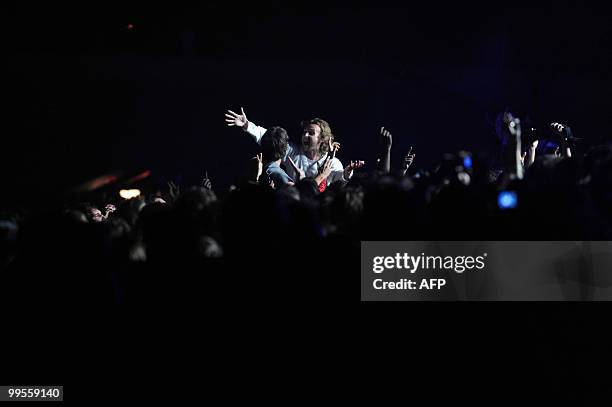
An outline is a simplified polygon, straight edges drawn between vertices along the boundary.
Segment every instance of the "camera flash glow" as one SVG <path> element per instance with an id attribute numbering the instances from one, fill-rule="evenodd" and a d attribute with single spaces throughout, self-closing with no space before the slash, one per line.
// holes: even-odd
<path id="1" fill-rule="evenodd" d="M 498 204 L 499 208 L 504 209 L 509 209 L 516 208 L 518 200 L 516 192 L 512 191 L 501 191 L 498 196 Z"/>
<path id="2" fill-rule="evenodd" d="M 463 162 L 463 167 L 467 169 L 471 168 L 472 166 L 472 160 L 471 156 L 465 156 Z"/>
<path id="3" fill-rule="evenodd" d="M 141 192 L 139 189 L 123 189 L 119 191 L 119 195 L 124 199 L 132 199 L 137 197 L 140 196 Z"/>

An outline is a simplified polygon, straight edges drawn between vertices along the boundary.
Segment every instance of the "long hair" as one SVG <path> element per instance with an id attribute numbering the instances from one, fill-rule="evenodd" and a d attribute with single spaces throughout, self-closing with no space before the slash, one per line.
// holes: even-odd
<path id="1" fill-rule="evenodd" d="M 288 148 L 288 134 L 284 128 L 275 126 L 270 128 L 265 132 L 260 141 L 264 162 L 272 162 L 284 157 Z"/>
<path id="2" fill-rule="evenodd" d="M 301 125 L 302 130 L 305 130 L 308 125 L 314 124 L 319 126 L 321 130 L 319 144 L 319 152 L 323 155 L 328 152 L 329 148 L 329 141 L 334 142 L 334 136 L 332 133 L 330 126 L 328 122 L 320 118 L 313 118 L 313 119 L 302 121 L 300 125 Z"/>

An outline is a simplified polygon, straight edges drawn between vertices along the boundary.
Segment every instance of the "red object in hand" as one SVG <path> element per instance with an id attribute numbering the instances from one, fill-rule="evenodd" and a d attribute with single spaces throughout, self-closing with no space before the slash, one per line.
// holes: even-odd
<path id="1" fill-rule="evenodd" d="M 321 193 L 325 191 L 327 185 L 327 181 L 325 178 L 319 185 L 319 192 Z"/>

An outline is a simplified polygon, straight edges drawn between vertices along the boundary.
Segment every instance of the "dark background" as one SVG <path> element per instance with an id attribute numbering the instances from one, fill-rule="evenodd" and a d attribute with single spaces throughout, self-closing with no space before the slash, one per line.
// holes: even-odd
<path id="1" fill-rule="evenodd" d="M 257 152 L 256 144 L 244 133 L 224 126 L 223 110 L 244 107 L 250 120 L 264 126 L 282 125 L 295 137 L 299 120 L 315 116 L 326 118 L 343 147 L 340 159 L 365 159 L 372 169 L 376 158 L 376 129 L 385 124 L 394 134 L 394 164 L 411 145 L 417 154 L 416 166 L 431 167 L 443 153 L 465 148 L 475 151 L 491 151 L 495 141 L 492 123 L 496 114 L 507 107 L 538 122 L 564 121 L 587 146 L 609 138 L 610 52 L 610 6 L 589 6 L 579 2 L 513 5 L 441 4 L 393 6 L 380 1 L 373 5 L 326 4 L 290 5 L 279 1 L 253 4 L 211 2 L 191 7 L 152 5 L 105 4 L 92 6 L 22 5 L 4 13 L 4 53 L 2 181 L 6 204 L 28 205 L 42 193 L 49 199 L 88 179 L 118 171 L 125 178 L 150 169 L 149 187 L 162 187 L 169 178 L 184 184 L 197 183 L 207 170 L 216 188 L 224 189 L 241 176 L 247 160 Z"/>
<path id="2" fill-rule="evenodd" d="M 491 123 L 496 113 L 507 107 L 540 121 L 565 120 L 588 145 L 610 138 L 610 6 L 592 6 L 579 2 L 487 4 L 425 2 L 396 7 L 381 1 L 373 5 L 315 4 L 293 6 L 281 1 L 266 4 L 214 3 L 193 7 L 98 2 L 85 6 L 25 3 L 2 13 L 2 146 L 0 161 L 2 205 L 43 205 L 62 196 L 64 191 L 91 178 L 121 170 L 126 178 L 149 168 L 152 183 L 162 184 L 168 177 L 194 183 L 207 169 L 218 189 L 238 179 L 244 162 L 257 152 L 249 137 L 223 124 L 224 109 L 244 107 L 252 120 L 264 126 L 283 125 L 294 135 L 299 120 L 315 115 L 328 119 L 343 147 L 340 159 L 363 158 L 373 167 L 377 128 L 384 124 L 394 132 L 394 163 L 410 145 L 415 146 L 416 166 L 431 167 L 443 152 L 466 148 L 488 151 L 495 144 Z M 296 385 L 325 380 L 337 391 L 341 375 L 332 363 L 351 369 L 354 378 L 377 399 L 387 394 L 439 397 L 440 393 L 474 396 L 489 388 L 505 399 L 520 387 L 544 387 L 545 394 L 558 393 L 576 402 L 602 388 L 609 389 L 605 374 L 592 379 L 587 373 L 609 366 L 609 341 L 605 333 L 610 313 L 598 304 L 557 304 L 513 304 L 362 304 L 358 325 L 352 313 L 325 305 L 326 325 L 308 311 L 282 320 L 282 332 L 262 346 L 250 336 L 273 331 L 262 323 L 262 315 L 276 316 L 280 305 L 260 314 L 244 308 L 232 315 L 216 314 L 227 305 L 219 301 L 197 317 L 155 314 L 148 331 L 138 316 L 126 315 L 131 331 L 143 331 L 136 338 L 117 330 L 114 316 L 106 325 L 95 318 L 55 319 L 53 327 L 68 330 L 65 335 L 51 336 L 46 325 L 29 324 L 44 330 L 21 341 L 24 315 L 13 316 L 13 329 L 6 339 L 35 345 L 38 352 L 7 352 L 21 365 L 22 378 L 6 364 L 12 383 L 68 383 L 79 378 L 100 398 L 98 382 L 83 372 L 106 373 L 98 366 L 115 363 L 105 381 L 121 373 L 132 383 L 146 367 L 154 377 L 160 367 L 187 360 L 198 371 L 232 379 L 251 361 L 248 376 L 266 378 L 264 389 L 285 387 L 258 369 L 271 366 Z M 311 365 L 317 373 L 304 380 L 287 373 L 290 367 Z M 168 368 L 158 377 L 175 376 L 177 381 L 193 374 L 181 369 Z M 435 392 L 421 391 L 408 374 L 438 386 Z M 109 344 L 119 344 L 129 356 L 116 363 Z M 177 347 L 155 346 L 165 333 L 181 342 Z M 469 383 L 459 391 L 447 392 L 446 385 L 465 377 Z M 272 365 L 269 355 L 286 349 L 284 365 Z M 414 365 L 413 355 L 427 359 L 427 371 Z M 76 356 L 70 362 L 56 347 L 56 342 Z M 220 354 L 223 364 L 211 366 L 210 353 Z M 400 368 L 402 375 L 387 373 L 386 364 Z M 519 371 L 510 381 L 497 371 Z M 289 350 L 301 354 L 304 361 L 287 357 Z M 483 373 L 476 377 L 465 373 L 470 366 Z M 229 353 L 220 352 L 222 341 L 234 348 Z M 24 354 L 36 359 L 37 365 L 22 362 Z M 328 352 L 319 354 L 315 344 L 326 345 Z M 80 387 L 72 384 L 72 401 Z M 345 394 L 356 393 L 354 381 Z M 105 344 L 91 346 L 92 337 Z M 349 345 L 363 347 L 356 353 Z"/>

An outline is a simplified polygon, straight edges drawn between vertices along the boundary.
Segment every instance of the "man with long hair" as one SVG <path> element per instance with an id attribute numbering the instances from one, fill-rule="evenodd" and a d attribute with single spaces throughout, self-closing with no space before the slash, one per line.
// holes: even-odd
<path id="1" fill-rule="evenodd" d="M 337 181 L 348 181 L 352 175 L 354 170 L 363 166 L 364 161 L 351 161 L 345 168 L 335 154 L 340 145 L 334 142 L 334 138 L 329 125 L 325 120 L 317 118 L 301 122 L 302 133 L 299 146 L 289 141 L 287 151 L 282 161 L 290 177 L 294 180 L 299 180 L 306 177 L 316 178 L 318 184 L 325 186 Z M 253 123 L 247 119 L 243 108 L 239 114 L 230 110 L 225 114 L 227 126 L 237 126 L 252 135 L 259 145 L 266 129 Z"/>

